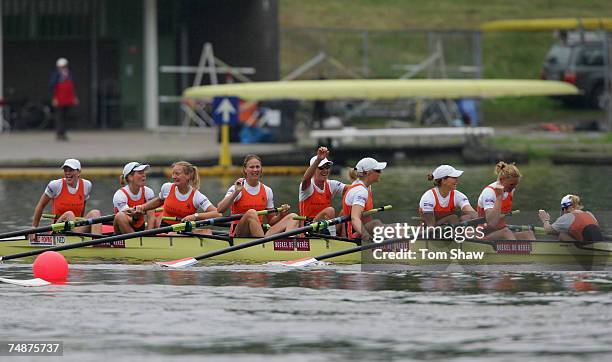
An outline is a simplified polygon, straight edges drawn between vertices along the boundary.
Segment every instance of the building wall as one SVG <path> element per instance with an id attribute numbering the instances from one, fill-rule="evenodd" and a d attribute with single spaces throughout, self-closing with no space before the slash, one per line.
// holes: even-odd
<path id="1" fill-rule="evenodd" d="M 4 95 L 48 103 L 47 84 L 57 58 L 66 56 L 70 61 L 81 103 L 75 112 L 76 120 L 70 127 L 88 128 L 101 127 L 143 127 L 143 0 L 3 0 L 4 66 Z M 159 65 L 197 65 L 204 42 L 212 42 L 217 57 L 232 65 L 257 68 L 253 80 L 278 80 L 278 5 L 276 0 L 158 0 Z M 160 95 L 177 95 L 193 82 L 193 75 L 170 75 L 159 73 Z M 175 115 L 175 122 L 179 122 L 179 113 L 170 111 L 169 116 Z"/>

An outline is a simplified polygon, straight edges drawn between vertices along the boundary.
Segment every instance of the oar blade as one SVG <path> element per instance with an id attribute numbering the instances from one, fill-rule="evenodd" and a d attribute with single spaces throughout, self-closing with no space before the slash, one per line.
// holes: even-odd
<path id="1" fill-rule="evenodd" d="M 23 235 L 21 236 L 17 236 L 2 238 L 0 238 L 0 242 L 10 241 L 14 241 L 25 240 L 26 238 L 27 237 Z"/>
<path id="2" fill-rule="evenodd" d="M 51 283 L 47 281 L 40 278 L 21 280 L 17 279 L 13 279 L 0 277 L 0 282 L 27 287 L 37 287 L 44 286 L 52 284 Z"/>
<path id="3" fill-rule="evenodd" d="M 191 258 L 187 258 L 171 261 L 159 262 L 155 262 L 155 264 L 161 267 L 173 268 L 177 269 L 186 268 L 194 265 L 198 263 L 198 261 L 194 258 L 189 257 Z"/>
<path id="4" fill-rule="evenodd" d="M 311 265 L 319 262 L 316 258 L 310 257 L 311 258 L 307 257 L 308 258 L 304 258 L 291 261 L 285 261 L 279 263 L 282 265 L 292 267 L 303 267 Z"/>

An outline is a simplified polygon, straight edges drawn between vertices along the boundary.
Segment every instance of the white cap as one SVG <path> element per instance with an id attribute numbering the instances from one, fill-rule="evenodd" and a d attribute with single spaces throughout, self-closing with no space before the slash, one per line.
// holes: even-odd
<path id="1" fill-rule="evenodd" d="M 355 168 L 359 173 L 363 173 L 364 172 L 374 170 L 382 170 L 386 167 L 387 163 L 385 162 L 379 162 L 372 158 L 362 158 L 357 164 Z"/>
<path id="2" fill-rule="evenodd" d="M 329 163 L 330 165 L 334 165 L 332 164 L 334 163 L 326 158 L 324 158 L 324 159 L 320 161 L 317 167 L 321 167 Z M 314 156 L 310 159 L 310 163 L 309 164 L 311 165 L 316 161 L 317 157 L 318 156 Z"/>
<path id="3" fill-rule="evenodd" d="M 66 159 L 62 166 L 62 168 L 67 166 L 74 170 L 81 170 L 81 165 L 79 160 L 75 159 Z"/>
<path id="4" fill-rule="evenodd" d="M 56 66 L 59 67 L 63 67 L 68 65 L 68 61 L 67 59 L 62 57 L 63 58 L 59 58 L 56 62 Z"/>
<path id="5" fill-rule="evenodd" d="M 434 170 L 432 174 L 435 180 L 444 178 L 445 177 L 460 177 L 463 173 L 465 171 L 455 169 L 455 168 L 449 165 L 441 165 Z"/>
<path id="6" fill-rule="evenodd" d="M 131 172 L 136 171 L 141 171 L 149 169 L 151 167 L 147 164 L 141 164 L 137 162 L 130 162 L 124 166 L 123 170 L 123 174 L 124 178 L 128 178 L 127 177 Z"/>
<path id="7" fill-rule="evenodd" d="M 571 197 L 574 195 L 568 194 L 561 199 L 560 205 L 561 209 L 564 209 L 569 207 L 572 206 L 573 203 Z"/>

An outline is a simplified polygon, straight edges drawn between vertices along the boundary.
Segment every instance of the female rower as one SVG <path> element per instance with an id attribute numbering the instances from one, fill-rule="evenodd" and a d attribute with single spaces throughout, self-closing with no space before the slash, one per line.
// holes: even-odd
<path id="1" fill-rule="evenodd" d="M 567 195 L 562 198 L 560 206 L 561 208 L 561 216 L 552 224 L 550 224 L 550 215 L 544 210 L 539 210 L 539 219 L 543 222 L 543 226 L 546 232 L 552 234 L 559 234 L 559 241 L 603 241 L 604 239 L 597 220 L 591 212 L 583 211 L 583 206 L 578 195 Z"/>
<path id="2" fill-rule="evenodd" d="M 67 159 L 62 166 L 64 173 L 64 178 L 50 181 L 40 198 L 34 212 L 32 224 L 33 227 L 38 227 L 43 211 L 51 199 L 52 201 L 52 213 L 55 215 L 54 222 L 68 221 L 84 216 L 85 204 L 89 198 L 92 187 L 92 183 L 89 180 L 81 179 L 81 165 L 79 161 L 75 159 Z M 94 224 L 75 228 L 75 232 L 102 234 L 102 224 Z M 100 217 L 100 211 L 96 209 L 91 209 L 85 216 L 87 218 L 96 218 Z M 31 234 L 30 239 L 36 236 Z"/>
<path id="3" fill-rule="evenodd" d="M 351 220 L 345 224 L 343 235 L 349 238 L 360 238 L 365 240 L 369 240 L 373 227 L 383 225 L 379 220 L 374 220 L 370 217 L 362 217 L 363 212 L 373 208 L 373 201 L 371 185 L 379 181 L 382 170 L 386 168 L 387 162 L 379 162 L 372 158 L 364 158 L 359 161 L 354 169 L 350 173 L 350 177 L 355 180 L 350 186 L 346 186 L 342 204 L 342 215 L 351 215 Z"/>
<path id="4" fill-rule="evenodd" d="M 464 171 L 456 169 L 449 165 L 441 165 L 428 175 L 428 181 L 434 181 L 434 187 L 424 193 L 421 198 L 419 206 L 419 211 L 426 226 L 432 226 L 444 224 L 456 224 L 460 221 L 464 221 L 478 217 L 477 213 L 471 206 L 467 197 L 462 193 L 456 189 L 458 178 L 462 175 Z M 462 214 L 460 218 L 455 213 L 456 208 L 460 210 Z"/>
<path id="5" fill-rule="evenodd" d="M 266 216 L 268 224 L 272 226 L 265 233 L 262 226 L 263 217 L 257 215 L 257 211 L 274 207 L 273 193 L 271 188 L 265 185 L 260 181 L 262 174 L 262 162 L 260 157 L 251 153 L 245 157 L 243 164 L 243 172 L 244 178 L 239 178 L 235 182 L 228 190 L 224 199 L 219 202 L 218 209 L 221 213 L 231 208 L 231 214 L 244 214 L 240 220 L 232 222 L 230 231 L 230 235 L 234 236 L 255 237 L 262 237 L 265 235 L 270 235 L 294 229 L 298 227 L 300 221 L 294 220 L 296 213 L 287 214 L 290 206 L 286 204 L 282 204 L 283 211 L 279 213 Z"/>
<path id="6" fill-rule="evenodd" d="M 494 240 L 498 239 L 509 240 L 514 240 L 518 239 L 527 240 L 535 240 L 535 234 L 531 231 L 512 232 L 506 225 L 503 215 L 512 212 L 512 203 L 515 190 L 522 176 L 515 164 L 508 164 L 504 162 L 499 162 L 495 168 L 495 173 L 498 177 L 496 181 L 485 187 L 481 193 L 478 200 L 478 217 L 486 217 L 485 238 Z"/>
<path id="7" fill-rule="evenodd" d="M 162 185 L 159 195 L 146 203 L 135 207 L 132 212 L 136 214 L 143 214 L 158 207 L 163 205 L 163 217 L 168 217 L 178 219 L 176 220 L 162 220 L 159 226 L 164 227 L 180 222 L 204 220 L 215 217 L 219 217 L 221 215 L 207 197 L 199 191 L 200 180 L 197 167 L 185 161 L 180 161 L 172 164 L 172 183 L 169 182 Z M 193 229 L 195 233 L 209 234 L 211 230 Z M 200 209 L 204 213 L 199 213 Z"/>
<path id="8" fill-rule="evenodd" d="M 317 154 L 311 158 L 309 167 L 306 171 L 300 184 L 299 195 L 299 208 L 301 216 L 305 216 L 313 221 L 328 220 L 335 217 L 336 213 L 332 205 L 332 197 L 335 195 L 342 195 L 344 189 L 346 185 L 338 181 L 328 179 L 329 173 L 333 163 L 327 159 L 329 153 L 327 147 L 319 147 Z M 331 228 L 332 233 L 336 228 Z"/>
<path id="9" fill-rule="evenodd" d="M 134 207 L 143 204 L 155 198 L 154 191 L 145 185 L 146 181 L 146 172 L 149 168 L 149 165 L 136 162 L 130 162 L 124 166 L 120 181 L 121 188 L 115 192 L 113 199 L 114 211 L 116 215 L 114 219 L 114 230 L 116 234 L 130 233 L 136 231 L 140 231 L 145 229 L 145 220 L 147 229 L 151 229 L 156 227 L 156 218 L 153 210 L 147 211 L 146 215 L 132 212 Z"/>

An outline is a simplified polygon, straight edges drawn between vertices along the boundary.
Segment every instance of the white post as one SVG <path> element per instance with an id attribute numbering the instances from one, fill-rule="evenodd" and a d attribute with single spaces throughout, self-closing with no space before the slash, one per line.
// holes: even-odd
<path id="1" fill-rule="evenodd" d="M 145 126 L 147 130 L 152 130 L 157 129 L 159 125 L 158 82 L 158 76 L 157 72 L 158 66 L 157 18 L 157 0 L 143 0 L 144 10 L 143 14 L 144 32 L 144 107 Z"/>

